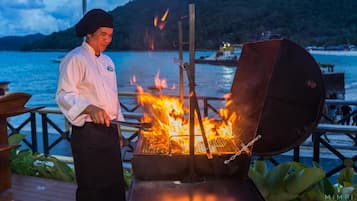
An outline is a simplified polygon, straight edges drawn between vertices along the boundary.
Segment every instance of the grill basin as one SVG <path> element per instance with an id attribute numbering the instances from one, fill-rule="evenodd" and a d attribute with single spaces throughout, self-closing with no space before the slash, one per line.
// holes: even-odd
<path id="1" fill-rule="evenodd" d="M 234 122 L 233 131 L 235 136 L 246 144 L 259 134 L 263 136 L 254 146 L 254 153 L 260 155 L 268 155 L 277 154 L 288 150 L 300 144 L 308 137 L 320 118 L 325 93 L 321 72 L 319 66 L 312 57 L 305 49 L 286 39 L 278 39 L 244 44 L 231 90 L 232 103 L 229 107 L 229 111 L 236 112 L 239 118 Z M 190 156 L 186 155 L 142 153 L 144 139 L 140 136 L 132 160 L 132 165 L 135 177 L 140 180 L 163 180 L 182 179 L 188 175 L 190 166 Z M 209 178 L 247 178 L 251 156 L 243 153 L 228 165 L 222 163 L 235 153 L 213 154 L 213 159 L 209 160 L 205 154 L 198 154 L 194 156 L 194 169 L 197 175 Z"/>
<path id="2" fill-rule="evenodd" d="M 183 180 L 189 173 L 189 155 L 185 154 L 157 154 L 143 153 L 142 151 L 143 143 L 145 142 L 144 138 L 140 136 L 133 155 L 132 162 L 133 170 L 136 178 L 142 180 L 166 180 L 170 179 L 179 180 Z M 218 177 L 222 178 L 227 177 L 243 177 L 248 170 L 249 166 L 250 156 L 247 154 L 243 154 L 238 157 L 228 165 L 224 165 L 224 161 L 230 158 L 235 153 L 224 153 L 220 154 L 213 154 L 213 159 L 208 159 L 206 154 L 196 154 L 194 157 L 194 161 L 195 171 L 198 176 L 209 177 Z"/>

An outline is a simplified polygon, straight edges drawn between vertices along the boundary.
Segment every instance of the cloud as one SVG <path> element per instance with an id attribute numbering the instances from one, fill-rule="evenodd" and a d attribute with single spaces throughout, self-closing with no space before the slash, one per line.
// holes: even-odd
<path id="1" fill-rule="evenodd" d="M 5 7 L 11 9 L 30 9 L 43 8 L 44 6 L 43 0 L 0 0 L 0 8 L 3 7 Z"/>
<path id="2" fill-rule="evenodd" d="M 0 28 L 0 37 L 7 36 L 21 36 L 30 34 L 41 33 L 47 35 L 58 31 L 65 30 L 73 26 L 82 16 L 82 1 L 78 0 L 5 0 L 0 0 Z M 128 2 L 130 0 L 87 0 L 87 10 L 95 8 L 101 8 L 104 10 L 109 11 Z"/>
<path id="3" fill-rule="evenodd" d="M 54 31 L 57 31 L 60 24 L 63 23 L 60 19 L 57 19 L 45 12 L 41 10 L 37 9 L 35 10 L 22 10 L 18 12 L 19 18 L 16 22 L 22 25 L 20 27 L 16 24 L 11 24 L 11 30 L 16 33 L 17 31 L 20 32 L 24 33 L 28 32 L 37 33 L 40 29 L 42 34 L 48 34 Z"/>

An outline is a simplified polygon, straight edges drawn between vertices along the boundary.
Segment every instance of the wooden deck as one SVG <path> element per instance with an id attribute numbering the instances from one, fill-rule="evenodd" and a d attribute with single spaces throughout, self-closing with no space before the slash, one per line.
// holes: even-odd
<path id="1" fill-rule="evenodd" d="M 12 187 L 4 192 L 0 193 L 0 201 L 75 201 L 76 184 L 74 183 L 60 181 L 36 177 L 32 177 L 19 175 L 12 175 Z"/>

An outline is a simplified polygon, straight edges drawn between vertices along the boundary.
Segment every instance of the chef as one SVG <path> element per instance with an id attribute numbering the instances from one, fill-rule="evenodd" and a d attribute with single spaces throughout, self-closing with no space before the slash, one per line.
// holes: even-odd
<path id="1" fill-rule="evenodd" d="M 60 109 L 71 124 L 71 145 L 75 168 L 77 185 L 76 201 L 125 201 L 125 192 L 124 185 L 120 143 L 120 131 L 116 125 L 110 123 L 111 120 L 123 120 L 123 117 L 118 99 L 117 84 L 114 62 L 106 55 L 102 53 L 112 41 L 113 31 L 113 17 L 108 13 L 100 9 L 93 9 L 88 12 L 75 26 L 76 35 L 84 39 L 83 43 L 78 47 L 70 51 L 61 62 L 56 99 L 58 105 Z"/>

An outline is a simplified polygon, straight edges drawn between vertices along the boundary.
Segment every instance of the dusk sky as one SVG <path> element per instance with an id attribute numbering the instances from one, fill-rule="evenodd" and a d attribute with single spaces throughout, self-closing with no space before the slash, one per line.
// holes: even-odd
<path id="1" fill-rule="evenodd" d="M 0 37 L 9 36 L 22 36 L 30 34 L 41 33 L 47 35 L 53 32 L 64 30 L 73 26 L 82 17 L 82 0 L 0 0 Z M 119 6 L 126 4 L 130 0 L 87 0 L 87 11 L 94 8 L 100 8 L 107 11 L 110 11 Z"/>

